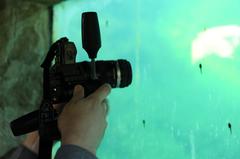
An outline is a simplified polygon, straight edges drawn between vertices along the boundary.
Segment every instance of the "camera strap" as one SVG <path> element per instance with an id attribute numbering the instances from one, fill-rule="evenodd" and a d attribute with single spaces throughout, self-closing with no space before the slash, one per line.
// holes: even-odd
<path id="1" fill-rule="evenodd" d="M 39 152 L 38 159 L 51 159 L 52 149 L 54 139 L 53 134 L 53 130 L 56 125 L 57 116 L 53 108 L 53 106 L 51 102 L 49 90 L 50 90 L 49 83 L 49 70 L 50 68 L 56 52 L 55 50 L 56 48 L 58 43 L 54 43 L 56 44 L 52 45 L 44 61 L 41 66 L 43 69 L 43 98 L 42 102 L 40 106 L 39 114 L 38 119 L 39 117 L 39 134 L 40 138 L 39 147 Z"/>
<path id="2" fill-rule="evenodd" d="M 55 123 L 57 117 L 52 106 L 50 101 L 46 100 L 43 100 L 39 111 L 39 134 L 40 138 L 39 147 L 39 154 L 38 158 L 41 159 L 51 159 L 52 148 L 54 139 L 53 136 L 52 129 L 54 129 Z"/>

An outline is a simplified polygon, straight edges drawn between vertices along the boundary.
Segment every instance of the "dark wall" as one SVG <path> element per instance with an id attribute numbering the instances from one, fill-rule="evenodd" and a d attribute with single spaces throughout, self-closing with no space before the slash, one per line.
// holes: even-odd
<path id="1" fill-rule="evenodd" d="M 0 129 L 0 156 L 12 147 L 16 145 L 21 141 L 23 137 L 15 138 L 12 134 L 9 127 L 9 122 L 14 119 L 39 107 L 42 95 L 42 70 L 40 66 L 50 45 L 51 31 L 51 21 L 49 8 L 60 0 L 0 0 Z"/>

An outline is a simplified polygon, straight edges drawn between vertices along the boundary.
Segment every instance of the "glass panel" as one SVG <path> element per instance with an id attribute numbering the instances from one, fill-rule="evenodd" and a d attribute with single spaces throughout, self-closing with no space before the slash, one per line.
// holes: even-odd
<path id="1" fill-rule="evenodd" d="M 133 70 L 133 81 L 130 87 L 122 89 L 114 89 L 110 96 L 110 113 L 108 117 L 108 127 L 103 141 L 98 151 L 97 156 L 102 159 L 144 159 L 148 158 L 171 159 L 237 159 L 240 155 L 240 114 L 239 102 L 240 78 L 239 48 L 240 38 L 240 16 L 238 0 L 197 0 L 193 1 L 189 0 L 163 0 L 159 1 L 153 0 L 90 0 L 72 0 L 57 5 L 54 9 L 54 30 L 53 34 L 54 40 L 66 36 L 77 45 L 79 62 L 87 59 L 87 55 L 81 47 L 81 13 L 85 11 L 96 11 L 98 14 L 102 40 L 102 47 L 98 54 L 98 60 L 107 60 L 126 59 L 131 62 Z M 231 123 L 231 131 L 229 127 Z"/>

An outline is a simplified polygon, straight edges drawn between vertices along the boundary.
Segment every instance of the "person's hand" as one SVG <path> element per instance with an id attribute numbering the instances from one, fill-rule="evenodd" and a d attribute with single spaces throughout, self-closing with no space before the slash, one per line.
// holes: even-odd
<path id="1" fill-rule="evenodd" d="M 23 145 L 31 151 L 35 153 L 36 154 L 38 154 L 39 146 L 39 138 L 38 131 L 33 131 L 35 132 L 28 133 L 26 138 L 23 142 L 22 145 Z"/>
<path id="2" fill-rule="evenodd" d="M 107 125 L 106 119 L 107 111 L 107 107 L 106 98 L 111 90 L 111 86 L 108 84 L 104 84 L 88 97 L 84 98 L 84 88 L 79 85 L 75 86 L 72 99 L 66 104 L 63 110 L 58 119 L 58 128 L 61 133 L 61 137 L 62 145 L 70 144 L 79 146 L 91 152 L 96 156 L 96 151 L 104 135 L 105 130 Z"/>
<path id="3" fill-rule="evenodd" d="M 23 147 L 24 146 L 34 153 L 38 155 L 39 149 L 39 139 L 40 139 L 38 131 L 34 131 L 32 132 L 31 132 L 27 134 L 25 139 L 22 143 Z M 56 109 L 59 113 L 63 107 L 66 103 L 61 103 L 59 104 L 55 104 L 53 105 L 54 109 Z"/>

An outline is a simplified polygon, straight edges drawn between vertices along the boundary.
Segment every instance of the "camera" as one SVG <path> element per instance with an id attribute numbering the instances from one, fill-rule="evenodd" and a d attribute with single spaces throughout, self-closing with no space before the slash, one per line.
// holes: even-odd
<path id="1" fill-rule="evenodd" d="M 77 63 L 76 60 L 77 51 L 74 43 L 69 41 L 66 37 L 57 40 L 50 48 L 44 61 L 41 66 L 43 69 L 43 99 L 39 110 L 34 111 L 17 119 L 13 120 L 10 124 L 11 130 L 16 137 L 39 129 L 40 137 L 46 137 L 50 139 L 59 139 L 60 135 L 56 124 L 57 118 L 59 114 L 53 108 L 53 104 L 69 102 L 73 94 L 74 85 L 81 84 L 84 88 L 84 95 L 87 96 L 93 92 L 104 83 L 109 83 L 112 88 L 123 88 L 129 86 L 132 81 L 132 70 L 130 62 L 124 59 L 104 61 L 94 61 L 101 46 L 100 31 L 96 12 L 86 12 L 82 14 L 82 46 L 86 51 L 91 61 L 85 61 Z"/>
<path id="2" fill-rule="evenodd" d="M 55 64 L 50 68 L 49 78 L 50 84 L 50 93 L 51 99 L 55 105 L 55 103 L 61 103 L 69 101 L 72 96 L 74 86 L 78 84 L 82 85 L 85 89 L 85 94 L 86 96 L 93 92 L 97 87 L 105 83 L 110 84 L 112 88 L 121 88 L 126 87 L 131 84 L 132 78 L 132 73 L 131 64 L 126 60 L 122 59 L 106 61 L 96 61 L 95 63 L 96 79 L 93 78 L 92 71 L 93 71 L 91 62 L 85 61 L 77 63 L 75 62 L 76 54 L 76 48 L 73 42 L 69 42 L 67 38 L 62 38 L 56 42 L 59 47 L 57 53 L 55 60 Z"/>

